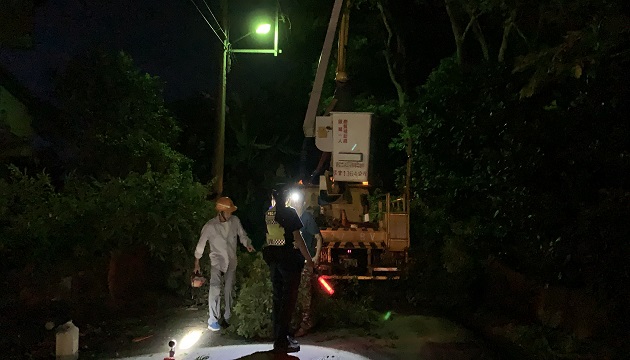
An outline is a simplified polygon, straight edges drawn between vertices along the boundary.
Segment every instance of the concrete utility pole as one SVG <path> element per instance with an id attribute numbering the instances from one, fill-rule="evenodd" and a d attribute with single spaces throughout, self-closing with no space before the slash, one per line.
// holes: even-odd
<path id="1" fill-rule="evenodd" d="M 214 157 L 212 165 L 212 176 L 214 180 L 214 192 L 217 197 L 221 196 L 223 189 L 223 178 L 225 154 L 225 137 L 226 115 L 226 91 L 228 67 L 228 58 L 230 49 L 229 34 L 228 5 L 228 0 L 221 0 L 222 19 L 222 26 L 225 32 L 225 36 L 223 42 L 223 55 L 220 72 L 219 91 L 219 95 L 217 98 L 217 121 L 215 129 L 215 146 Z"/>

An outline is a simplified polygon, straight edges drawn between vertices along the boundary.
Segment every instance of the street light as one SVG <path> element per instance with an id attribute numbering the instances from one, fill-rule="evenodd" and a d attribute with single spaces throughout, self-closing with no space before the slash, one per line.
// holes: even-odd
<path id="1" fill-rule="evenodd" d="M 260 24 L 256 29 L 256 33 L 259 34 L 266 34 L 270 31 L 271 27 L 271 25 L 269 24 Z"/>
<path id="2" fill-rule="evenodd" d="M 229 36 L 227 16 L 227 0 L 222 0 L 223 16 L 223 24 L 225 35 L 223 39 L 223 59 L 221 69 L 221 88 L 218 107 L 218 119 L 216 131 L 216 136 L 212 176 L 215 180 L 214 186 L 216 197 L 221 196 L 223 189 L 224 155 L 225 151 L 226 95 L 228 64 L 228 59 L 232 53 L 271 54 L 276 56 L 283 51 L 278 48 L 279 6 L 276 5 L 274 24 L 274 45 L 273 49 L 233 49 L 232 45 L 254 33 L 261 35 L 268 34 L 271 30 L 271 24 L 267 23 L 259 24 L 256 29 L 242 36 L 233 42 L 230 42 Z"/>
<path id="3" fill-rule="evenodd" d="M 277 57 L 282 51 L 278 46 L 279 34 L 278 30 L 279 24 L 279 11 L 277 6 L 276 8 L 275 17 L 273 27 L 274 25 L 274 45 L 273 49 L 230 49 L 229 51 L 233 53 L 250 53 L 254 54 L 259 53 L 265 53 L 272 54 Z M 268 34 L 271 30 L 272 25 L 268 23 L 264 22 L 257 25 L 254 31 L 250 32 L 231 43 L 232 45 L 241 40 L 255 33 L 261 35 Z"/>
<path id="4" fill-rule="evenodd" d="M 268 34 L 271 28 L 271 24 L 265 23 L 263 23 L 258 25 L 255 29 L 249 32 L 235 40 L 231 42 L 230 43 L 231 46 L 255 33 L 259 35 L 263 35 Z M 255 49 L 248 49 L 250 50 L 254 50 Z"/>

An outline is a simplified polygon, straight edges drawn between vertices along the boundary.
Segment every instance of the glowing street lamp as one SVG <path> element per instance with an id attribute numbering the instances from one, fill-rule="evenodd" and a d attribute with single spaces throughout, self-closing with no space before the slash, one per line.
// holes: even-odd
<path id="1" fill-rule="evenodd" d="M 273 48 L 261 48 L 238 49 L 230 48 L 228 52 L 235 53 L 265 54 L 273 54 L 274 56 L 278 56 L 278 54 L 282 53 L 282 50 L 278 48 L 278 25 L 279 17 L 278 11 L 277 9 L 274 22 L 274 44 Z M 248 37 L 253 34 L 262 35 L 266 35 L 272 31 L 272 24 L 266 22 L 262 22 L 257 24 L 253 30 L 246 34 L 238 38 L 230 43 L 228 44 L 231 46 L 243 39 Z"/>
<path id="2" fill-rule="evenodd" d="M 261 24 L 257 27 L 255 32 L 258 34 L 268 34 L 271 29 L 271 24 L 265 23 L 267 24 Z"/>

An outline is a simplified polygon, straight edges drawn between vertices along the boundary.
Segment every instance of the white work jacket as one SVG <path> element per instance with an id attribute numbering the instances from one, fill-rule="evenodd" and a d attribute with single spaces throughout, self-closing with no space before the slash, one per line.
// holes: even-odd
<path id="1" fill-rule="evenodd" d="M 209 256 L 211 261 L 211 265 L 223 272 L 227 271 L 229 264 L 233 269 L 237 263 L 236 249 L 237 247 L 237 235 L 244 247 L 251 246 L 251 241 L 244 230 L 238 217 L 232 215 L 225 223 L 221 223 L 218 216 L 208 221 L 202 229 L 200 237 L 194 253 L 195 258 L 200 259 L 203 255 L 206 243 L 209 243 L 210 251 Z"/>

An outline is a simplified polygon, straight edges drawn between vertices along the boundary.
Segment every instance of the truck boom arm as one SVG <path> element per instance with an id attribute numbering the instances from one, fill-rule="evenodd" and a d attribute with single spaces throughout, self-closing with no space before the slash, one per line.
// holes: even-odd
<path id="1" fill-rule="evenodd" d="M 303 130 L 305 137 L 315 137 L 315 123 L 318 107 L 320 100 L 324 81 L 327 70 L 335 36 L 344 0 L 335 0 L 324 43 L 320 57 L 315 79 L 311 93 L 303 125 Z"/>

